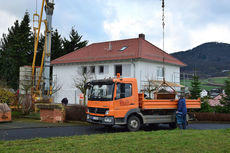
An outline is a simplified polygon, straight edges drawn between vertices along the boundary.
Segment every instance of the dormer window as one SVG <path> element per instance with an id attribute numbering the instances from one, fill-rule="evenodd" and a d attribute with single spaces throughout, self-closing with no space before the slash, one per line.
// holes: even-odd
<path id="1" fill-rule="evenodd" d="M 123 51 L 128 48 L 127 46 L 123 46 L 120 50 L 121 51 Z"/>

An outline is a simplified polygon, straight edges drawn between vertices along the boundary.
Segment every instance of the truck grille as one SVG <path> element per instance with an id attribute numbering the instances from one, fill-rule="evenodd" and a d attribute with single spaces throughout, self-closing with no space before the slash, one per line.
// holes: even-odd
<path id="1" fill-rule="evenodd" d="M 88 109 L 90 113 L 101 114 L 105 114 L 106 110 L 110 110 L 107 108 L 98 108 L 88 107 Z"/>

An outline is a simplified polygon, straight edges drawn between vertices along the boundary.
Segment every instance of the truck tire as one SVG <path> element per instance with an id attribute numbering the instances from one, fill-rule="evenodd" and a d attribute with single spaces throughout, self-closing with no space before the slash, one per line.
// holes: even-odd
<path id="1" fill-rule="evenodd" d="M 128 118 L 128 120 L 127 127 L 129 131 L 134 132 L 139 130 L 141 126 L 141 122 L 139 118 L 136 116 L 132 116 Z"/>
<path id="2" fill-rule="evenodd" d="M 173 123 L 169 123 L 169 127 L 172 129 L 176 129 L 177 127 L 177 122 L 171 122 Z"/>
<path id="3" fill-rule="evenodd" d="M 112 125 L 105 125 L 103 126 L 107 129 L 110 129 L 114 126 Z"/>

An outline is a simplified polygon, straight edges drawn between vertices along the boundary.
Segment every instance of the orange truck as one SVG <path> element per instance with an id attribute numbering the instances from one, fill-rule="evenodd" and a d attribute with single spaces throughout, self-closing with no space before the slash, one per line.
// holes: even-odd
<path id="1" fill-rule="evenodd" d="M 120 77 L 112 79 L 96 80 L 87 83 L 88 91 L 87 118 L 87 122 L 99 124 L 102 124 L 106 126 L 121 125 L 127 126 L 129 131 L 135 131 L 139 130 L 142 125 L 146 124 L 150 124 L 161 123 L 168 124 L 172 128 L 176 128 L 176 115 L 178 99 L 145 99 L 143 93 L 138 93 L 138 89 L 137 82 L 135 78 L 118 78 Z M 186 99 L 186 103 L 187 109 L 197 109 L 201 107 L 200 99 L 194 100 L 190 99 Z"/>

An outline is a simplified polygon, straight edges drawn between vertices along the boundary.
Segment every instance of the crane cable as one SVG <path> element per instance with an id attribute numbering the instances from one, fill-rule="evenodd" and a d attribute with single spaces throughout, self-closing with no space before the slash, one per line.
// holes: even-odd
<path id="1" fill-rule="evenodd" d="M 162 1 L 162 33 L 163 39 L 162 37 L 163 41 L 163 46 L 162 50 L 163 56 L 163 81 L 161 85 L 157 87 L 156 91 L 157 90 L 157 92 L 156 92 L 157 94 L 161 86 L 162 87 L 167 87 L 171 88 L 174 93 L 176 93 L 175 89 L 172 88 L 165 80 L 165 58 L 164 43 L 164 30 L 165 24 L 164 20 L 165 18 L 164 11 L 165 3 L 164 5 L 164 0 L 160 0 Z"/>
<path id="2" fill-rule="evenodd" d="M 36 14 L 37 12 L 37 0 L 36 1 Z"/>
<path id="3" fill-rule="evenodd" d="M 163 83 L 165 83 L 165 62 L 164 47 L 164 30 L 165 24 L 164 20 L 165 18 L 164 11 L 165 3 L 164 5 L 164 0 L 162 0 L 162 33 L 163 45 L 162 43 L 163 47 L 162 50 L 163 48 Z"/>
<path id="4" fill-rule="evenodd" d="M 164 28 L 165 24 L 164 19 L 165 18 L 164 13 L 164 6 L 165 8 L 164 0 L 162 0 L 162 28 L 163 32 L 162 30 L 163 34 L 162 32 L 163 36 L 163 52 L 164 50 Z"/>

